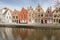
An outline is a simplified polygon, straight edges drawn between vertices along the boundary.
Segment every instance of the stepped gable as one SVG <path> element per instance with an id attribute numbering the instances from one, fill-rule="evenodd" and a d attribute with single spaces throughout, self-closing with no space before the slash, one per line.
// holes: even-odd
<path id="1" fill-rule="evenodd" d="M 44 12 L 43 8 L 39 5 L 41 4 L 38 4 L 35 10 L 39 11 L 40 13 L 44 13 Z"/>
<path id="2" fill-rule="evenodd" d="M 47 13 L 51 14 L 52 12 L 52 8 L 50 7 L 48 7 L 46 11 L 46 13 Z"/>

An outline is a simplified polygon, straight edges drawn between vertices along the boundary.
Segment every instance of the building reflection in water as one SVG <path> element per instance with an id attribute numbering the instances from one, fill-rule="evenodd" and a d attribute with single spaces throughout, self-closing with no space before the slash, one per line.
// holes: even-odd
<path id="1" fill-rule="evenodd" d="M 29 28 L 0 28 L 0 40 L 60 40 L 60 30 L 56 29 L 47 29 L 39 28 L 35 29 Z"/>

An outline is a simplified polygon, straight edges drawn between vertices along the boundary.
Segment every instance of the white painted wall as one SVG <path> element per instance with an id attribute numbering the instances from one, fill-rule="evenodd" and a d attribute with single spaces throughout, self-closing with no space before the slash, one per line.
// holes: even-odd
<path id="1" fill-rule="evenodd" d="M 9 10 L 8 9 L 7 14 L 6 12 L 4 19 L 5 17 L 5 22 L 8 23 L 12 23 L 12 16 Z"/>

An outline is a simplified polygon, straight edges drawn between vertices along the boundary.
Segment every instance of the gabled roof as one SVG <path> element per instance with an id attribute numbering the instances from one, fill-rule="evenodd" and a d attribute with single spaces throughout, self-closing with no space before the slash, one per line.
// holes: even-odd
<path id="1" fill-rule="evenodd" d="M 12 16 L 13 14 L 15 13 L 11 10 L 9 10 Z"/>
<path id="2" fill-rule="evenodd" d="M 41 9 L 41 7 L 39 3 L 38 4 L 36 8 L 37 9 Z"/>
<path id="3" fill-rule="evenodd" d="M 20 12 L 21 13 L 28 13 L 28 11 L 23 7 Z"/>
<path id="4" fill-rule="evenodd" d="M 46 12 L 47 14 L 49 10 L 50 15 L 52 13 L 52 9 L 51 6 L 47 8 Z"/>
<path id="5" fill-rule="evenodd" d="M 56 12 L 54 11 L 59 11 L 60 13 L 59 8 L 55 8 L 52 13 Z"/>
<path id="6" fill-rule="evenodd" d="M 5 7 L 1 9 L 8 10 L 8 9 L 9 8 Z"/>
<path id="7" fill-rule="evenodd" d="M 7 10 L 2 14 L 5 15 L 8 11 L 12 14 L 10 15 L 13 15 L 13 11 L 8 8 L 4 8 L 4 10 Z"/>
<path id="8" fill-rule="evenodd" d="M 20 13 L 21 12 L 15 9 L 14 9 L 13 13 L 14 11 L 13 15 L 19 15 Z"/>
<path id="9" fill-rule="evenodd" d="M 7 13 L 8 9 L 9 8 L 2 8 L 6 11 L 2 14 L 5 15 Z"/>
<path id="10" fill-rule="evenodd" d="M 40 10 L 40 13 L 44 13 L 44 11 L 42 7 L 41 8 L 40 4 L 38 4 L 35 10 Z"/>
<path id="11" fill-rule="evenodd" d="M 27 8 L 29 9 L 27 10 L 33 10 L 32 6 L 31 6 Z"/>

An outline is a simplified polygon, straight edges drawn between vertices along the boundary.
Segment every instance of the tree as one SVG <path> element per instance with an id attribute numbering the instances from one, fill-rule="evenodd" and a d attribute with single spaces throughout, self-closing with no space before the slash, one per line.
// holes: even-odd
<path id="1" fill-rule="evenodd" d="M 54 0 L 54 7 L 59 8 L 60 6 L 60 1 L 58 0 Z"/>

